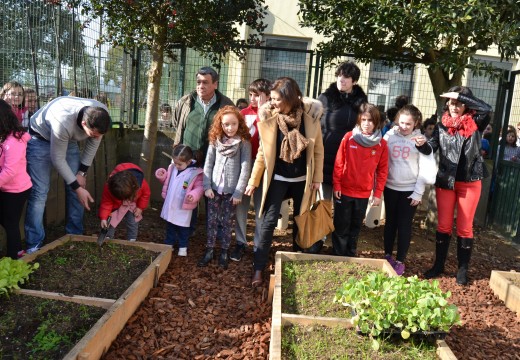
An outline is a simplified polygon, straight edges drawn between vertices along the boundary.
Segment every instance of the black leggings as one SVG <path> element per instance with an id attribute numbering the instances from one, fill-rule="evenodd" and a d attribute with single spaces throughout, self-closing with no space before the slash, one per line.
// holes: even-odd
<path id="1" fill-rule="evenodd" d="M 273 238 L 273 233 L 278 221 L 282 202 L 287 198 L 293 198 L 293 214 L 298 215 L 299 213 L 305 189 L 305 181 L 297 182 L 287 182 L 272 179 L 265 198 L 262 227 L 261 227 L 259 243 L 254 254 L 254 270 L 263 270 L 268 263 L 270 250 Z M 296 238 L 298 230 L 296 222 L 293 222 L 293 243 Z"/>
<path id="2" fill-rule="evenodd" d="M 392 254 L 396 235 L 397 232 L 397 254 L 396 259 L 401 262 L 404 262 L 410 245 L 413 219 L 417 206 L 410 206 L 411 199 L 407 198 L 414 192 L 410 191 L 397 191 L 385 187 L 384 192 L 384 198 L 386 217 L 384 232 L 384 246 L 385 254 Z"/>
<path id="3" fill-rule="evenodd" d="M 24 206 L 29 196 L 31 189 L 29 189 L 20 193 L 9 193 L 0 191 L 0 225 L 3 226 L 6 232 L 7 244 L 7 255 L 13 259 L 18 259 L 17 253 L 22 249 L 20 227 L 20 220 Z"/>

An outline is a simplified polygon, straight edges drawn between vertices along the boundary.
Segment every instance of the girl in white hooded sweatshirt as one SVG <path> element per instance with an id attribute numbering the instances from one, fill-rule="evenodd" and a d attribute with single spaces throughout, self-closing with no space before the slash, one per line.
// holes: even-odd
<path id="1" fill-rule="evenodd" d="M 426 185 L 434 182 L 437 170 L 434 160 L 420 153 L 416 148 L 414 139 L 421 134 L 420 129 L 423 114 L 413 105 L 407 105 L 400 109 L 396 116 L 398 125 L 389 130 L 384 137 L 388 144 L 389 164 L 389 172 L 384 191 L 386 218 L 384 233 L 384 241 L 385 257 L 393 267 L 398 275 L 403 275 L 405 268 L 404 262 L 410 245 L 413 218 L 417 208 L 421 201 Z M 397 255 L 395 260 L 392 256 L 396 233 L 397 235 Z"/>

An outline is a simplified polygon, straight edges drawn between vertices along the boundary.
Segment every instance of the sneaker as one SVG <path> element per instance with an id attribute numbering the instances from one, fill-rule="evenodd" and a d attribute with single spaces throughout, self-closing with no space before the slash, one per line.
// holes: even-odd
<path id="1" fill-rule="evenodd" d="M 237 262 L 241 260 L 243 256 L 245 249 L 245 245 L 243 244 L 237 244 L 229 257 L 232 260 Z"/>
<path id="2" fill-rule="evenodd" d="M 135 239 L 129 239 L 130 242 L 134 242 L 137 240 Z"/>
<path id="3" fill-rule="evenodd" d="M 385 259 L 389 262 L 392 267 L 395 267 L 396 260 L 392 257 L 392 255 L 387 254 L 386 256 L 385 254 Z"/>
<path id="4" fill-rule="evenodd" d="M 187 255 L 187 248 L 185 247 L 181 248 L 179 248 L 178 255 L 179 256 L 186 257 Z"/>
<path id="5" fill-rule="evenodd" d="M 26 251 L 26 254 L 31 254 L 39 250 L 39 248 L 38 247 L 34 247 L 29 249 Z"/>
<path id="6" fill-rule="evenodd" d="M 20 258 L 24 256 L 25 254 L 26 256 L 26 251 L 24 250 L 22 250 L 17 253 L 18 258 Z"/>
<path id="7" fill-rule="evenodd" d="M 405 269 L 405 267 L 404 263 L 398 262 L 400 261 L 396 261 L 394 266 L 393 267 L 396 273 L 400 276 L 404 273 Z"/>

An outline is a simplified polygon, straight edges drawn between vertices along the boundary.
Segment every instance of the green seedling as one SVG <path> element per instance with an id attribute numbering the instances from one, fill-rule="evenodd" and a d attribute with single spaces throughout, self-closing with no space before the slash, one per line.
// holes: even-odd
<path id="1" fill-rule="evenodd" d="M 21 260 L 14 260 L 5 256 L 4 258 L 0 259 L 0 295 L 8 295 L 11 291 L 19 289 L 19 284 L 25 283 L 28 279 L 30 274 L 35 270 L 39 268 L 39 263 L 30 264 L 25 262 Z"/>
<path id="2" fill-rule="evenodd" d="M 376 350 L 380 345 L 376 337 L 383 333 L 395 330 L 399 331 L 403 339 L 408 339 L 412 333 L 438 331 L 447 331 L 454 325 L 460 324 L 460 317 L 456 306 L 448 303 L 447 299 L 451 296 L 451 292 L 443 293 L 439 286 L 438 281 L 431 281 L 419 280 L 417 276 L 409 277 L 388 277 L 379 271 L 367 275 L 361 279 L 351 279 L 342 285 L 338 290 L 333 301 L 339 303 L 352 309 L 356 314 L 353 319 L 353 323 L 359 327 L 360 331 L 373 337 L 373 346 Z"/>

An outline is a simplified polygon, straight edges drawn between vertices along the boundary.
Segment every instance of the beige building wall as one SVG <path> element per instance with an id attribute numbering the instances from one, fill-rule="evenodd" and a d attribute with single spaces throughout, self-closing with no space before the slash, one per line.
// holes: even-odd
<path id="1" fill-rule="evenodd" d="M 326 40 L 323 36 L 314 32 L 312 28 L 300 27 L 298 14 L 299 8 L 297 0 L 282 1 L 278 0 L 266 0 L 265 3 L 268 7 L 268 12 L 265 21 L 268 25 L 264 33 L 264 40 L 271 37 L 278 37 L 286 39 L 298 39 L 308 41 L 308 50 L 315 50 L 319 42 Z M 237 97 L 247 97 L 247 85 L 261 75 L 262 50 L 248 50 L 247 61 L 240 61 L 234 55 L 229 58 L 231 70 L 227 79 L 233 83 L 234 90 L 233 94 Z M 413 79 L 412 101 L 420 108 L 425 118 L 430 116 L 436 111 L 436 104 L 427 70 L 424 65 L 418 65 L 415 69 Z M 370 64 L 364 64 L 357 62 L 362 74 L 358 84 L 368 93 L 368 86 L 370 71 Z M 335 82 L 334 73 L 334 67 L 324 69 L 321 89 L 325 90 L 331 82 Z M 486 60 L 501 61 L 496 46 L 487 52 L 480 52 L 476 55 Z M 520 105 L 511 107 L 510 123 L 520 122 Z M 520 104 L 519 79 L 516 79 L 517 86 L 514 95 L 514 104 Z M 518 59 L 509 60 L 512 66 L 512 70 L 520 70 Z M 244 27 L 240 30 L 244 40 L 248 35 L 248 29 Z M 472 75 L 468 72 L 462 83 L 465 84 Z M 312 78 L 311 87 L 315 86 Z"/>

